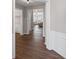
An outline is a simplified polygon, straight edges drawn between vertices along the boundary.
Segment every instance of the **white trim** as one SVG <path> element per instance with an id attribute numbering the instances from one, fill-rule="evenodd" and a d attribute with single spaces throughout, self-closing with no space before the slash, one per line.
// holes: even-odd
<path id="1" fill-rule="evenodd" d="M 56 51 L 58 53 L 65 58 L 66 56 L 66 34 L 64 33 L 53 31 L 50 32 L 50 36 L 49 40 L 47 40 L 45 44 L 46 44 L 47 49 Z"/>
<path id="2" fill-rule="evenodd" d="M 46 28 L 46 32 L 45 30 L 46 34 L 46 40 L 49 39 L 50 31 L 50 0 L 48 0 L 45 5 L 45 12 L 46 16 L 45 14 L 46 21 L 46 25 L 45 23 Z"/>
<path id="3" fill-rule="evenodd" d="M 15 34 L 12 34 L 12 58 L 14 59 L 15 57 Z"/>
<path id="4" fill-rule="evenodd" d="M 50 50 L 54 50 L 61 55 L 61 56 L 66 57 L 66 45 L 65 47 L 66 43 L 66 34 L 64 33 L 54 31 L 50 29 L 50 25 L 51 19 L 50 15 L 51 13 L 50 9 L 51 5 L 50 4 L 50 0 L 47 1 L 49 2 L 46 2 L 45 8 L 46 12 L 45 10 L 46 16 L 46 26 L 45 24 L 46 28 L 45 27 L 46 31 L 46 38 L 45 36 L 46 40 L 45 38 L 46 49 L 47 48 Z"/>
<path id="5" fill-rule="evenodd" d="M 12 26 L 13 24 L 12 31 L 13 29 L 12 36 L 12 59 L 16 58 L 15 57 L 15 0 L 12 0 L 13 4 L 12 2 L 12 15 L 13 13 L 12 18 L 12 24 L 13 22 Z"/>

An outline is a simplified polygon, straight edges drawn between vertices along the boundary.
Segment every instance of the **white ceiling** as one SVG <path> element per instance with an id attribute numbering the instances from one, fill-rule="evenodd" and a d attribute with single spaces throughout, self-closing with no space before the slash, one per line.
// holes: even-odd
<path id="1" fill-rule="evenodd" d="M 35 6 L 44 5 L 46 1 L 47 0 L 30 0 L 30 2 L 31 3 L 27 4 L 27 0 L 15 0 L 16 4 L 19 4 L 25 6 Z"/>

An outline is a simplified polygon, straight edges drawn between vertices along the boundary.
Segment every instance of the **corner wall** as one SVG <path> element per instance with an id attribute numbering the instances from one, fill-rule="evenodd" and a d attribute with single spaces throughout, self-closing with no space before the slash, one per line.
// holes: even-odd
<path id="1" fill-rule="evenodd" d="M 48 2 L 46 4 L 46 39 L 45 43 L 47 48 L 50 50 L 54 50 L 55 51 L 65 58 L 66 58 L 66 1 L 64 0 L 48 0 Z"/>

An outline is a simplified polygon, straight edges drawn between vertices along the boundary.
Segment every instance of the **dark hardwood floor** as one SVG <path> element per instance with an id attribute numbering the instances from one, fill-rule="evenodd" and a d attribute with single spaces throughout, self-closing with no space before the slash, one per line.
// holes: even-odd
<path id="1" fill-rule="evenodd" d="M 64 58 L 56 54 L 54 53 L 56 52 L 51 52 L 48 50 L 46 48 L 44 44 L 44 38 L 42 36 L 42 28 L 40 28 L 37 26 L 35 26 L 33 33 L 29 34 L 30 35 L 25 35 L 21 36 L 20 34 L 16 34 L 16 59 L 64 59 Z"/>

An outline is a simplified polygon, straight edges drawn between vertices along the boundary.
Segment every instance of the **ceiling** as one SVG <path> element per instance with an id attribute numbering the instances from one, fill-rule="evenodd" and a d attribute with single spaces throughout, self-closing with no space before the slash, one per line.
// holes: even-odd
<path id="1" fill-rule="evenodd" d="M 30 2 L 31 3 L 27 4 L 27 0 L 15 0 L 16 4 L 19 4 L 25 6 L 40 6 L 45 4 L 46 0 L 30 0 Z"/>

